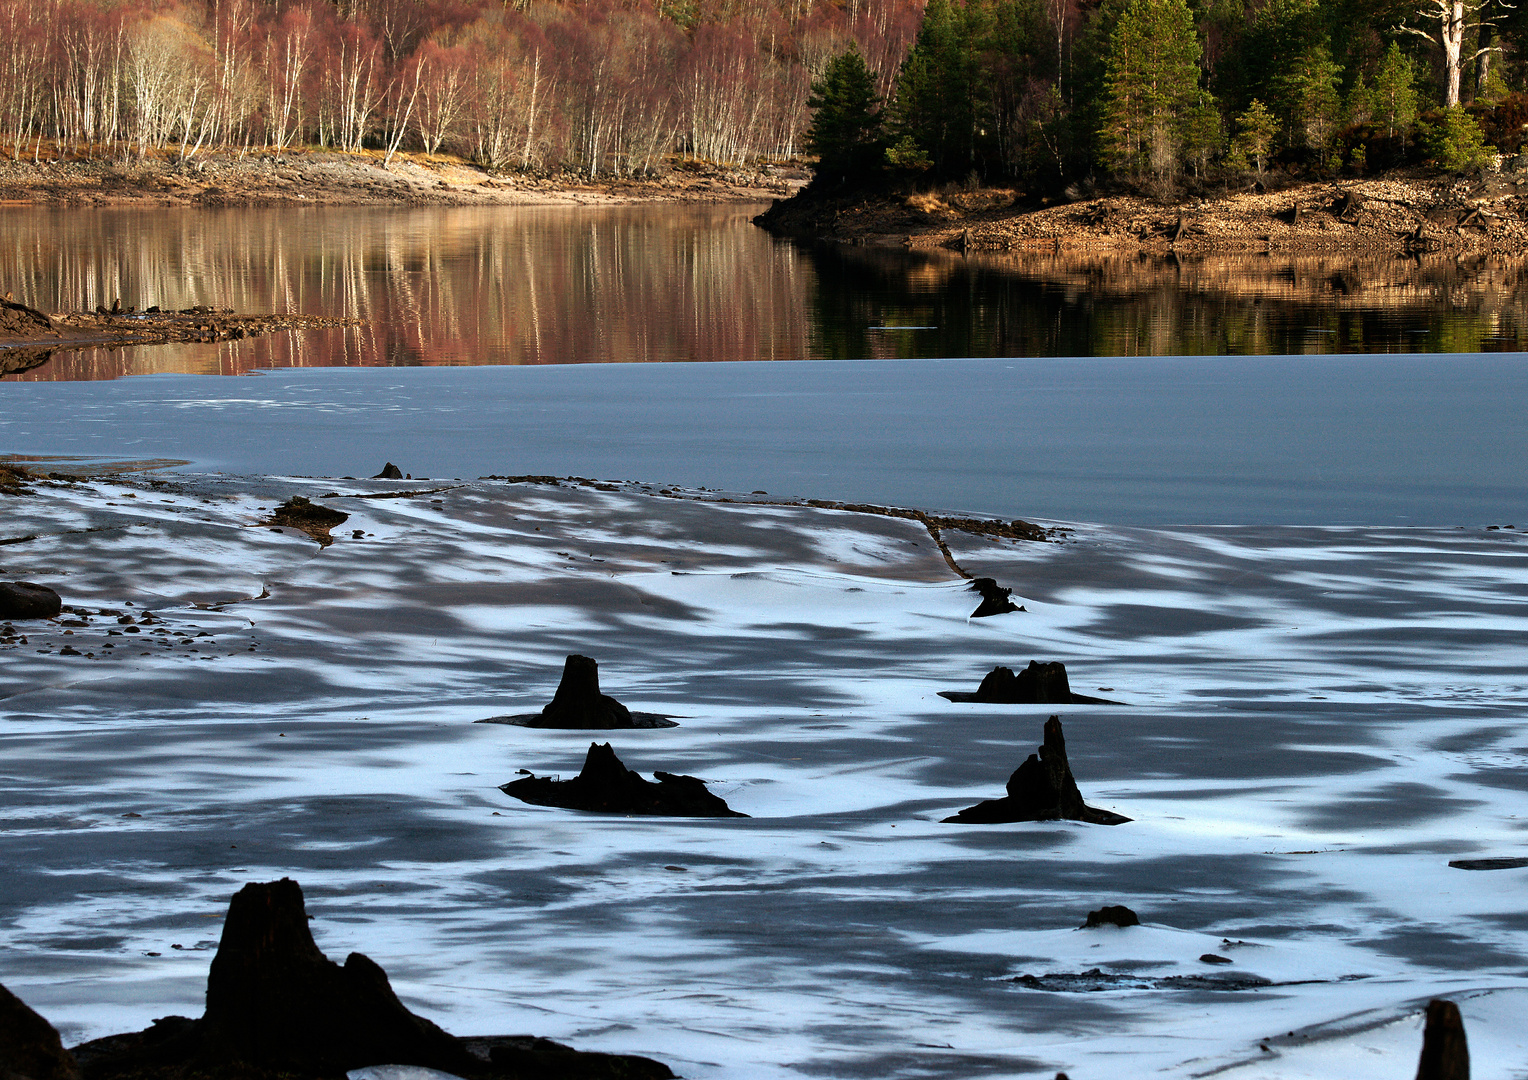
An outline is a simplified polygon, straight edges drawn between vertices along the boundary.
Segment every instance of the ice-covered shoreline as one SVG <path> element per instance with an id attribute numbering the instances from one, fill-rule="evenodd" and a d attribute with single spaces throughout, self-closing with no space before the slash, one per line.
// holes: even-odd
<path id="1" fill-rule="evenodd" d="M 290 875 L 304 883 L 319 945 L 332 955 L 359 948 L 385 966 L 408 1005 L 461 1034 L 531 1031 L 594 1049 L 647 1053 L 691 1077 L 1108 1075 L 1395 1076 L 1415 1067 L 1422 1003 L 1440 993 L 1460 1001 L 1480 1078 L 1517 1075 L 1528 933 L 1517 898 L 1528 870 L 1458 871 L 1450 859 L 1522 853 L 1525 543 L 1516 530 L 1274 527 L 1077 528 L 1061 545 L 943 533 L 961 567 L 1012 586 L 1027 612 L 969 621 L 972 599 L 917 521 L 610 486 L 175 475 L 91 480 L 6 500 L 4 538 L 38 537 L 0 549 L 5 576 L 51 583 L 74 608 L 154 612 L 170 635 L 96 615 L 65 639 L 59 626 L 1 653 L 6 809 L 0 836 L 0 980 L 77 1040 L 197 1011 L 219 918 L 239 884 Z M 693 773 L 750 819 L 609 819 L 515 803 L 495 789 L 519 770 L 575 771 L 590 735 L 471 723 L 546 701 L 568 652 L 597 656 L 606 689 L 630 705 L 681 718 L 678 729 L 617 732 L 612 741 L 630 767 Z M 998 792 L 1053 710 L 1062 712 L 1073 767 L 1087 801 L 1136 819 L 1115 829 L 1060 822 L 958 827 L 937 819 Z M 945 703 L 936 691 L 971 686 L 992 664 L 1061 659 L 1079 692 L 1105 688 L 1126 705 L 997 706 Z M 293 493 L 350 513 L 331 548 L 257 522 Z M 1159 989 L 1137 983 L 1209 970 L 1197 957 L 1217 950 L 1276 986 L 1245 990 Z M 1120 977 L 1112 989 L 1034 990 L 1007 979 L 1093 970 Z M 1130 904 L 1145 927 L 1080 932 L 1083 915 L 1104 903 Z"/>

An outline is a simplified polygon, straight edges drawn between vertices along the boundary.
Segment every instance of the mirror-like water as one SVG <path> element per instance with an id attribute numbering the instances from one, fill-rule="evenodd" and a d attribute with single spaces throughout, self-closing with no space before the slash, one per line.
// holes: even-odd
<path id="1" fill-rule="evenodd" d="M 47 311 L 110 304 L 174 307 L 208 304 L 243 311 L 287 311 L 360 317 L 364 328 L 206 345 L 63 353 L 23 378 L 71 381 L 161 371 L 231 374 L 272 367 L 752 360 L 885 357 L 1179 355 L 1183 354 L 1520 350 L 1528 346 L 1525 258 L 1404 258 L 1267 255 L 1186 259 L 1108 255 L 968 257 L 947 253 L 796 244 L 771 238 L 749 223 L 758 206 L 708 205 L 599 208 L 8 209 L 0 213 L 0 287 Z"/>

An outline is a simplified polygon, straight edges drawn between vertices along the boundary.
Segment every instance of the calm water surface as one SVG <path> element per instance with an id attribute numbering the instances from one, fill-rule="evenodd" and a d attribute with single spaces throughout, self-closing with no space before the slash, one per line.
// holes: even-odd
<path id="1" fill-rule="evenodd" d="M 228 343 L 60 354 L 22 379 L 76 380 L 165 371 L 232 374 L 268 367 L 383 366 L 1018 356 L 1115 356 L 1247 353 L 1490 351 L 1528 348 L 1528 259 L 1498 257 L 1414 259 L 1263 256 L 1190 260 L 1099 255 L 968 258 L 950 253 L 803 245 L 771 238 L 749 223 L 759 205 L 606 208 L 7 209 L 0 212 L 0 281 L 20 299 L 50 311 L 109 303 L 180 308 L 203 303 L 232 309 L 357 316 L 362 328 Z"/>

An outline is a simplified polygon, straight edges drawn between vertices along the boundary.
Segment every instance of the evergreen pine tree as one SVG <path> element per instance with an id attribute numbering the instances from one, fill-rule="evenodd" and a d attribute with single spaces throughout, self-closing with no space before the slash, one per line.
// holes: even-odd
<path id="1" fill-rule="evenodd" d="M 1411 60 L 1403 54 L 1396 43 L 1392 42 L 1376 73 L 1371 93 L 1373 116 L 1376 123 L 1384 123 L 1388 137 L 1393 138 L 1409 130 L 1417 115 L 1417 96 L 1414 86 L 1414 68 Z"/>
<path id="2" fill-rule="evenodd" d="M 976 166 L 976 139 L 986 96 L 981 83 L 981 59 L 991 15 L 979 0 L 928 0 L 917 37 L 899 73 L 893 119 L 894 159 L 927 161 L 939 175 L 962 176 Z"/>
<path id="3" fill-rule="evenodd" d="M 1184 0 L 1131 0 L 1114 28 L 1106 63 L 1104 106 L 1100 134 L 1107 162 L 1118 171 L 1140 174 L 1148 169 L 1160 176 L 1175 172 L 1178 157 L 1180 116 L 1192 107 L 1199 95 L 1199 61 L 1201 49 L 1191 14 Z"/>
<path id="4" fill-rule="evenodd" d="M 1237 132 L 1233 139 L 1228 163 L 1244 168 L 1251 164 L 1261 176 L 1264 171 L 1276 131 L 1276 120 L 1262 102 L 1255 99 L 1249 104 L 1249 108 L 1236 118 Z"/>
<path id="5" fill-rule="evenodd" d="M 821 79 L 813 82 L 807 105 L 815 111 L 807 139 L 807 149 L 818 157 L 817 174 L 855 179 L 878 164 L 882 153 L 880 100 L 874 89 L 874 78 L 856 48 L 852 48 L 830 61 Z"/>

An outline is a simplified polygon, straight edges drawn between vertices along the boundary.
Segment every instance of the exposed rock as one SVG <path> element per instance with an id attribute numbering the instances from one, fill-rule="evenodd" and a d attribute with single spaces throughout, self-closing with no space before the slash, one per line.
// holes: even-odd
<path id="1" fill-rule="evenodd" d="M 1133 910 L 1123 905 L 1108 905 L 1089 913 L 1083 927 L 1084 929 L 1105 926 L 1126 927 L 1140 925 L 1140 920 Z"/>
<path id="2" fill-rule="evenodd" d="M 34 478 L 28 469 L 20 465 L 0 463 L 0 494 L 11 495 L 21 495 L 26 493 L 25 484 Z M 4 373 L 4 369 L 0 369 L 0 374 Z"/>
<path id="3" fill-rule="evenodd" d="M 349 514 L 313 503 L 307 498 L 294 495 L 286 502 L 278 506 L 265 524 L 295 528 L 307 534 L 318 542 L 322 548 L 334 543 L 329 530 L 349 519 Z"/>
<path id="4" fill-rule="evenodd" d="M 372 478 L 385 479 L 404 479 L 402 471 L 394 464 L 389 461 L 384 466 L 382 470 Z"/>
<path id="5" fill-rule="evenodd" d="M 999 704 L 1042 704 L 1113 703 L 1103 699 L 1075 694 L 1070 689 L 1065 667 L 1061 662 L 1039 662 L 1031 660 L 1025 669 L 1016 674 L 1009 668 L 1002 666 L 995 667 L 984 678 L 975 692 L 959 691 L 940 691 L 939 695 L 951 701 Z"/>
<path id="6" fill-rule="evenodd" d="M 28 582 L 0 582 L 0 619 L 45 619 L 58 615 L 62 608 L 60 595 L 49 587 Z"/>
<path id="7" fill-rule="evenodd" d="M 1427 1006 L 1423 1043 L 1416 1080 L 1469 1080 L 1470 1071 L 1467 1041 L 1460 1011 L 1454 1002 L 1434 998 Z"/>
<path id="8" fill-rule="evenodd" d="M 980 803 L 942 821 L 949 823 L 999 823 L 1065 819 L 1114 826 L 1132 820 L 1114 813 L 1088 806 L 1084 803 L 1067 761 L 1063 734 L 1059 716 L 1051 716 L 1044 725 L 1044 742 L 1037 755 L 1030 755 L 1008 779 L 1005 797 Z"/>
<path id="9" fill-rule="evenodd" d="M 4 987 L 0 985 L 0 1080 L 79 1080 L 80 1070 L 75 1058 L 62 1045 L 59 1035 L 52 1025 Z"/>
<path id="10" fill-rule="evenodd" d="M 1211 965 L 1228 965 L 1233 963 L 1232 959 L 1211 953 L 1204 953 L 1199 958 L 1199 962 Z"/>
<path id="11" fill-rule="evenodd" d="M 1013 590 L 998 585 L 994 579 L 986 577 L 973 579 L 969 591 L 977 592 L 982 598 L 980 604 L 970 617 L 977 618 L 1024 610 L 1022 607 L 1013 604 L 1010 598 Z"/>
<path id="12" fill-rule="evenodd" d="M 540 728 L 608 730 L 642 728 L 673 727 L 676 723 L 659 714 L 632 712 L 616 699 L 600 692 L 597 662 L 589 657 L 573 654 L 567 657 L 561 678 L 553 699 L 540 713 L 520 714 L 487 718 L 477 723 L 493 723 Z"/>
<path id="13" fill-rule="evenodd" d="M 653 774 L 659 783 L 651 783 L 623 765 L 609 744 L 591 743 L 579 776 L 567 781 L 531 776 L 501 785 L 500 791 L 531 804 L 605 813 L 658 816 L 748 817 L 729 808 L 725 801 L 709 792 L 704 782 L 695 777 L 659 772 Z"/>
<path id="14" fill-rule="evenodd" d="M 495 1047 L 518 1048 L 541 1041 L 527 1035 L 460 1040 L 405 1008 L 392 991 L 385 971 L 362 954 L 352 952 L 342 967 L 325 957 L 312 938 L 301 890 L 294 880 L 246 885 L 232 900 L 209 978 L 203 1018 L 165 1017 L 141 1032 L 98 1039 L 74 1049 L 89 1080 L 331 1080 L 350 1070 L 378 1065 L 411 1065 L 448 1072 L 474 1080 L 665 1080 L 673 1074 L 657 1061 L 633 1056 L 581 1053 L 559 1045 L 555 1055 L 501 1062 Z"/>

